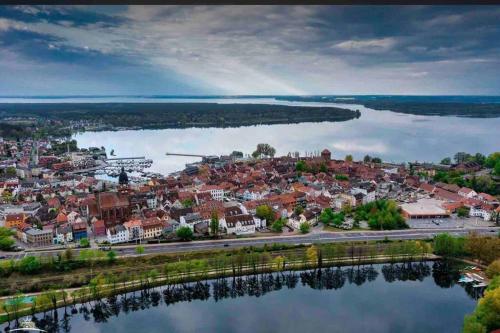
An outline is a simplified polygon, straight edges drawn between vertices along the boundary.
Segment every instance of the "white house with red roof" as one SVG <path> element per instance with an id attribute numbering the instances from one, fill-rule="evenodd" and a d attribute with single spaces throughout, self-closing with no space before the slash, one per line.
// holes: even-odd
<path id="1" fill-rule="evenodd" d="M 487 221 L 491 220 L 492 214 L 495 208 L 491 205 L 487 204 L 482 203 L 484 204 L 473 206 L 470 208 L 469 215 L 472 217 L 480 217 Z"/>
<path id="2" fill-rule="evenodd" d="M 466 187 L 462 187 L 458 192 L 459 195 L 466 198 L 473 198 L 477 196 L 477 192 L 476 192 L 472 189 Z"/>

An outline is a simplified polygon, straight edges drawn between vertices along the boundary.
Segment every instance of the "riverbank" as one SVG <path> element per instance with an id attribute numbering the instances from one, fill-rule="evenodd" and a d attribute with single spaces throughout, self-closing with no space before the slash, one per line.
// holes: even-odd
<path id="1" fill-rule="evenodd" d="M 118 280 L 106 275 L 98 275 L 86 286 L 78 288 L 56 289 L 43 292 L 29 293 L 12 297 L 0 297 L 0 305 L 4 312 L 0 314 L 0 323 L 27 315 L 45 311 L 68 305 L 87 302 L 124 293 L 163 285 L 192 282 L 217 278 L 237 277 L 252 274 L 258 274 L 287 271 L 295 271 L 320 268 L 383 263 L 410 262 L 414 260 L 425 261 L 431 261 L 440 259 L 440 257 L 429 253 L 423 253 L 417 256 L 413 254 L 402 254 L 358 256 L 331 258 L 322 258 L 322 249 L 312 246 L 305 249 L 305 257 L 297 260 L 287 261 L 285 257 L 280 255 L 274 257 L 271 261 L 248 264 L 241 264 L 235 265 L 234 261 L 228 267 L 222 263 L 217 267 L 210 268 L 197 266 L 191 268 L 181 262 L 175 265 L 185 265 L 185 269 L 168 270 L 166 266 L 164 271 L 160 272 L 153 269 L 145 274 L 141 274 L 131 280 Z M 21 303 L 27 296 L 35 301 L 29 305 Z M 11 306 L 5 304 L 18 304 Z"/>

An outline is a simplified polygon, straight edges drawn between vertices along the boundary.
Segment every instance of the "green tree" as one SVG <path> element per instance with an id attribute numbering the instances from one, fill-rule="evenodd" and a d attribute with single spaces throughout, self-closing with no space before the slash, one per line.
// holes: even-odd
<path id="1" fill-rule="evenodd" d="M 487 157 L 485 161 L 485 166 L 489 168 L 494 168 L 497 162 L 500 161 L 500 152 L 494 152 Z"/>
<path id="2" fill-rule="evenodd" d="M 79 244 L 81 248 L 86 248 L 90 247 L 90 243 L 88 239 L 87 238 L 84 238 L 80 239 L 80 240 Z"/>
<path id="3" fill-rule="evenodd" d="M 294 212 L 297 216 L 298 215 L 302 214 L 304 212 L 304 208 L 300 205 L 297 205 L 296 207 L 295 205 Z"/>
<path id="4" fill-rule="evenodd" d="M 115 251 L 111 250 L 112 251 L 108 251 L 106 255 L 109 263 L 111 264 L 115 262 L 116 260 L 116 256 L 117 256 Z"/>
<path id="5" fill-rule="evenodd" d="M 210 224 L 210 231 L 212 235 L 217 236 L 219 232 L 219 221 L 218 217 L 217 212 L 213 211 L 212 214 Z"/>
<path id="6" fill-rule="evenodd" d="M 193 200 L 189 198 L 188 199 L 182 200 L 182 205 L 186 208 L 192 207 L 194 204 Z"/>
<path id="7" fill-rule="evenodd" d="M 300 224 L 300 232 L 304 234 L 305 234 L 309 233 L 310 229 L 310 224 L 307 222 L 305 222 Z"/>
<path id="8" fill-rule="evenodd" d="M 275 148 L 274 148 L 268 144 L 267 144 L 262 143 L 258 144 L 256 149 L 252 154 L 252 156 L 257 157 L 269 157 L 273 158 L 276 152 Z"/>
<path id="9" fill-rule="evenodd" d="M 273 223 L 275 219 L 275 215 L 273 210 L 272 207 L 271 207 L 267 205 L 261 205 L 257 207 L 256 208 L 256 216 L 260 218 L 261 219 L 265 219 L 268 225 L 272 224 Z"/>
<path id="10" fill-rule="evenodd" d="M 443 158 L 440 163 L 441 164 L 446 165 L 450 165 L 451 163 L 451 158 L 449 157 L 445 157 L 447 158 Z"/>
<path id="11" fill-rule="evenodd" d="M 381 158 L 377 157 L 373 157 L 375 158 L 372 158 L 371 162 L 376 163 L 382 163 L 382 162 Z"/>
<path id="12" fill-rule="evenodd" d="M 296 163 L 295 168 L 295 170 L 299 172 L 304 172 L 308 170 L 307 163 L 306 165 L 305 161 L 300 160 Z"/>
<path id="13" fill-rule="evenodd" d="M 11 250 L 15 243 L 14 239 L 12 239 L 13 232 L 7 228 L 3 227 L 0 227 L 0 250 L 6 251 Z"/>
<path id="14" fill-rule="evenodd" d="M 486 275 L 491 279 L 497 276 L 500 276 L 500 259 L 498 259 L 494 261 L 489 265 L 488 266 L 486 270 Z"/>
<path id="15" fill-rule="evenodd" d="M 457 210 L 457 216 L 460 217 L 467 217 L 469 214 L 469 210 L 465 207 L 459 207 Z"/>
<path id="16" fill-rule="evenodd" d="M 273 222 L 271 226 L 271 230 L 275 232 L 282 232 L 283 230 L 284 224 L 285 226 L 285 221 L 281 218 Z"/>
<path id="17" fill-rule="evenodd" d="M 42 266 L 38 257 L 32 256 L 27 256 L 20 260 L 18 268 L 21 273 L 29 275 L 32 274 L 39 272 Z"/>
<path id="18" fill-rule="evenodd" d="M 353 160 L 353 156 L 349 154 L 350 155 L 346 155 L 345 160 L 347 162 L 352 162 Z"/>
<path id="19" fill-rule="evenodd" d="M 176 234 L 180 239 L 184 241 L 188 241 L 192 239 L 193 237 L 193 232 L 190 228 L 186 226 L 187 227 L 181 227 L 177 230 Z"/>

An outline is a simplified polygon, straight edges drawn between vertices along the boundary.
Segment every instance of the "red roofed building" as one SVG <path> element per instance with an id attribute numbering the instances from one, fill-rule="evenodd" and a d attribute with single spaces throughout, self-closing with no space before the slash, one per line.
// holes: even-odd
<path id="1" fill-rule="evenodd" d="M 103 220 L 96 220 L 94 221 L 96 222 L 92 223 L 92 230 L 94 235 L 97 236 L 106 236 L 106 229 L 105 224 Z"/>

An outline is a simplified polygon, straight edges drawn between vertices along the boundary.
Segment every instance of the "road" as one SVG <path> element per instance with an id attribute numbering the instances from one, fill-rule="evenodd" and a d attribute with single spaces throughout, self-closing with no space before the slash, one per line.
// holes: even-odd
<path id="1" fill-rule="evenodd" d="M 303 235 L 261 237 L 257 238 L 249 238 L 218 240 L 212 240 L 185 242 L 154 244 L 143 244 L 145 254 L 171 253 L 220 249 L 236 248 L 252 246 L 262 246 L 265 244 L 298 244 L 319 243 L 340 242 L 359 241 L 382 240 L 386 238 L 393 240 L 412 239 L 424 239 L 431 238 L 440 233 L 446 232 L 456 236 L 465 235 L 470 232 L 475 232 L 486 235 L 495 235 L 500 231 L 500 227 L 479 227 L 473 228 L 412 229 L 391 231 L 361 231 L 333 232 L 325 231 Z M 3 253 L 1 254 L 11 258 L 18 259 L 28 255 L 52 256 L 56 255 L 62 251 L 61 249 L 51 250 L 34 251 L 26 250 L 25 252 L 13 253 Z M 136 245 L 114 246 L 113 248 L 119 256 L 125 256 L 136 255 Z M 76 255 L 78 255 L 79 249 L 75 249 Z"/>

